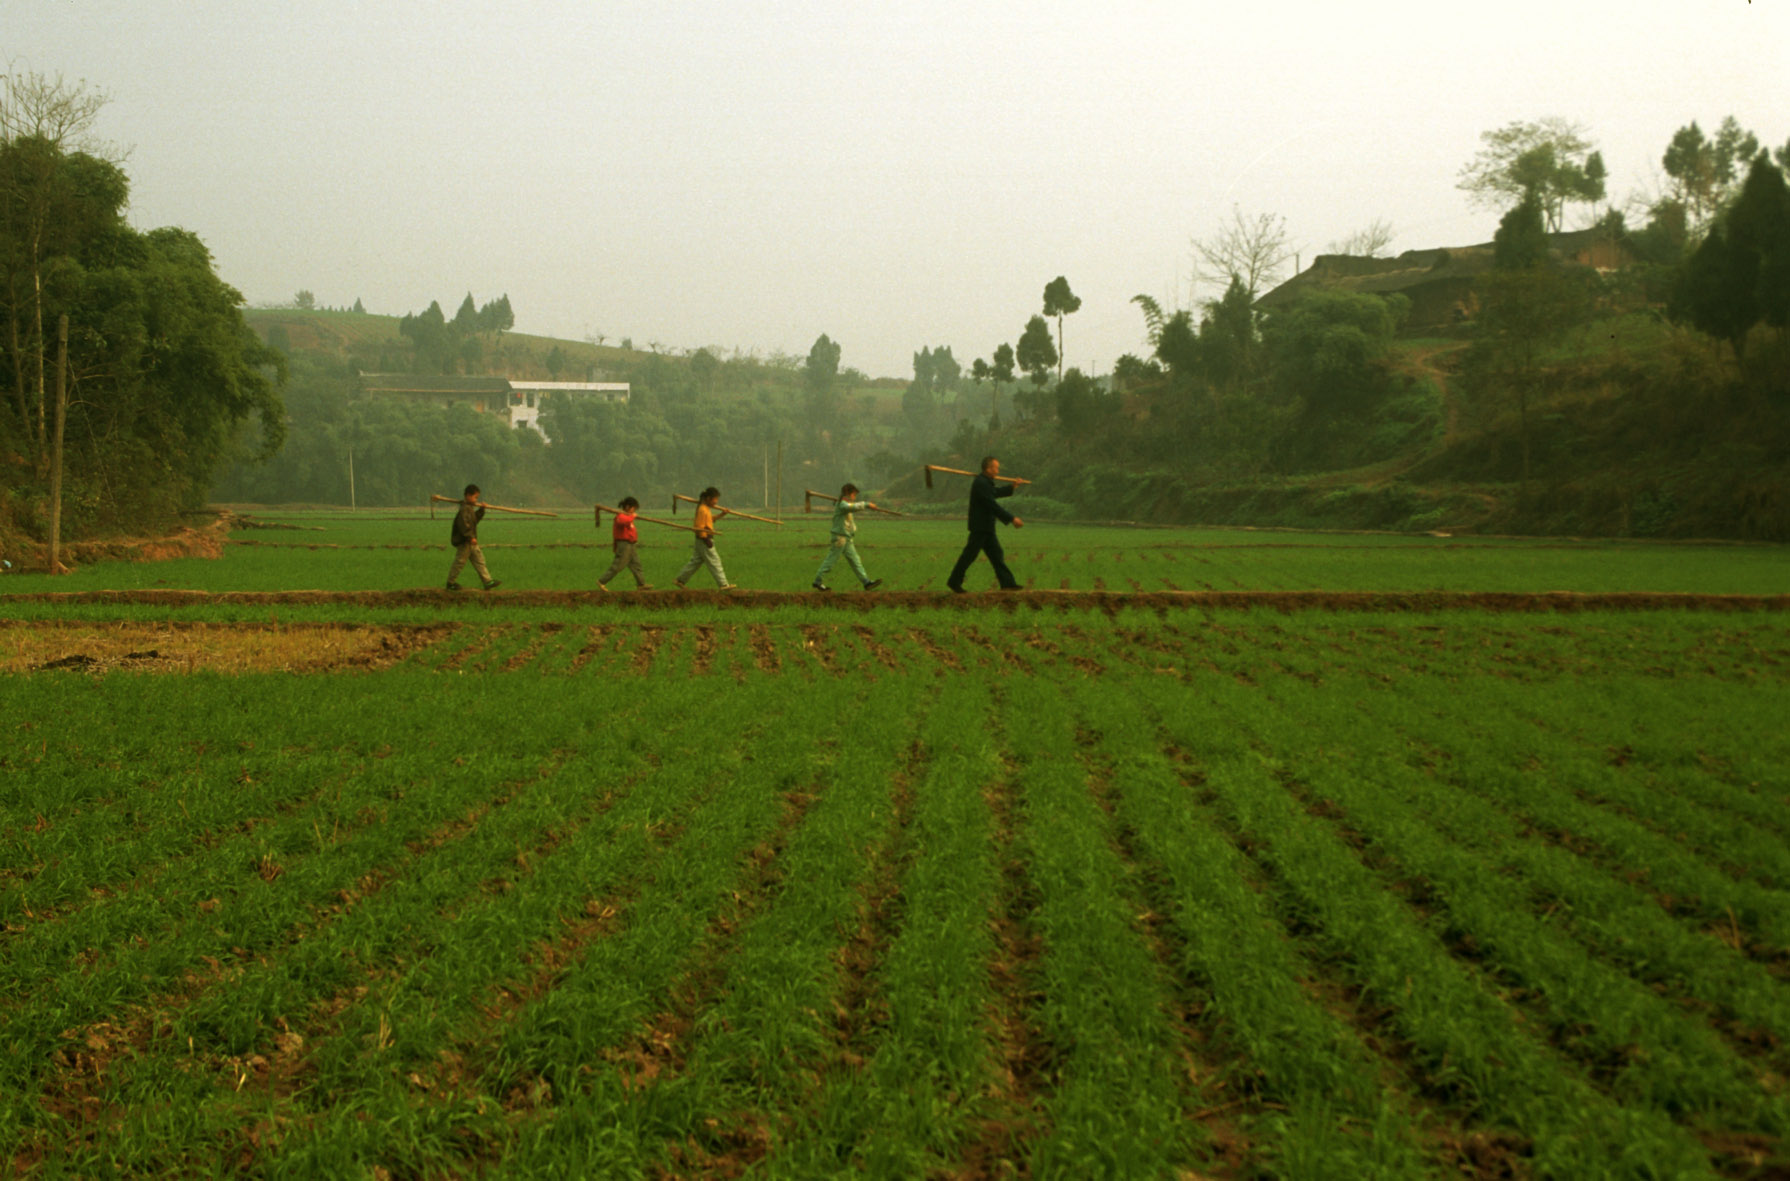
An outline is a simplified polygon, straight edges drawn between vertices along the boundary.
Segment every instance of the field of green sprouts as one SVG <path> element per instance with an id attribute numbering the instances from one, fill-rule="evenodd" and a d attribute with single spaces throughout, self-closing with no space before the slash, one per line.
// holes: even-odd
<path id="1" fill-rule="evenodd" d="M 0 1156 L 29 1176 L 1462 1177 L 1772 1177 L 1790 1171 L 1790 618 L 1779 599 L 1680 609 L 1570 611 L 1254 609 L 1053 596 L 920 600 L 843 613 L 804 598 L 507 602 L 511 586 L 587 589 L 603 559 L 568 523 L 501 521 L 483 529 L 503 591 L 395 603 L 0 599 Z M 1016 573 L 1040 586 L 1229 580 L 1233 589 L 1782 591 L 1781 548 L 1563 545 L 1041 526 L 1010 547 Z M 48 589 L 398 589 L 433 586 L 446 551 L 244 546 L 219 561 L 88 567 Z M 960 535 L 954 526 L 866 525 L 866 560 L 900 590 L 936 589 Z M 825 522 L 723 549 L 748 585 L 800 589 Z M 292 518 L 328 531 L 239 530 L 237 540 L 428 546 L 444 522 Z M 648 574 L 661 583 L 675 547 L 655 539 Z"/>

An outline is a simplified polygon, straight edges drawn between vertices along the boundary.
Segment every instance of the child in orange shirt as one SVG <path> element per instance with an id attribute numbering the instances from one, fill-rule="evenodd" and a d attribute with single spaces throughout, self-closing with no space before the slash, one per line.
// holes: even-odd
<path id="1" fill-rule="evenodd" d="M 718 508 L 719 490 L 711 485 L 701 493 L 695 513 L 695 537 L 692 556 L 676 576 L 676 584 L 681 590 L 698 568 L 706 565 L 720 589 L 731 589 L 714 543 L 714 523 L 718 516 L 725 516 L 728 510 Z"/>

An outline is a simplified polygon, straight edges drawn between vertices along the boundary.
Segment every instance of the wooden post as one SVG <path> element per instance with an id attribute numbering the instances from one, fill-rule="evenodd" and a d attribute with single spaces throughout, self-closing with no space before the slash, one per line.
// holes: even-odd
<path id="1" fill-rule="evenodd" d="M 782 481 L 783 477 L 783 443 L 780 438 L 777 445 L 777 479 L 776 483 L 777 503 L 777 518 L 780 522 L 783 503 Z"/>
<path id="2" fill-rule="evenodd" d="M 351 512 L 356 511 L 355 483 L 354 470 L 354 453 L 351 445 L 348 454 L 348 464 L 350 484 Z"/>
<path id="3" fill-rule="evenodd" d="M 64 314 L 58 318 L 58 351 L 56 369 L 56 405 L 53 437 L 51 479 L 51 505 L 49 567 L 52 575 L 60 572 L 60 541 L 64 438 L 67 394 L 66 383 L 68 328 L 68 316 Z"/>

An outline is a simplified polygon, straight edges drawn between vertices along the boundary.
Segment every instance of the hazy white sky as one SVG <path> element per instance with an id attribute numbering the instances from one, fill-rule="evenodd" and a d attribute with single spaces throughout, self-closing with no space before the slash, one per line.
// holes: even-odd
<path id="1" fill-rule="evenodd" d="M 1605 155 L 1614 201 L 1659 187 L 1658 159 L 1674 129 L 1695 118 L 1708 131 L 1731 113 L 1769 145 L 1790 140 L 1790 5 L 1784 0 L 1507 0 L 1494 4 L 1376 2 L 917 0 L 908 3 L 449 0 L 420 6 L 341 0 L 0 0 L 0 62 L 86 82 L 111 93 L 97 133 L 128 149 L 134 224 L 191 228 L 212 248 L 220 273 L 253 303 L 284 301 L 306 287 L 323 303 L 394 314 L 510 294 L 520 331 L 803 355 L 823 331 L 843 346 L 843 362 L 877 376 L 908 376 L 917 349 L 948 344 L 963 364 L 1017 338 L 1051 278 L 1065 274 L 1084 307 L 1066 322 L 1068 364 L 1103 373 L 1125 351 L 1144 351 L 1135 293 L 1188 303 L 1192 238 L 1211 234 L 1233 209 L 1281 214 L 1304 259 L 1377 218 L 1392 223 L 1396 250 L 1489 240 L 1497 214 L 1470 207 L 1454 183 L 1487 128 L 1554 115 L 1581 122 Z"/>

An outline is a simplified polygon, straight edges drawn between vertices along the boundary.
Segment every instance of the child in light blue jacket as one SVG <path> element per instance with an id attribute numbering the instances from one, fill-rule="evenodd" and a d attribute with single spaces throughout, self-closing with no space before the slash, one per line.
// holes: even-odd
<path id="1" fill-rule="evenodd" d="M 872 502 L 855 500 L 860 491 L 854 484 L 845 483 L 834 508 L 831 524 L 831 543 L 812 583 L 813 588 L 824 592 L 830 589 L 825 583 L 825 577 L 843 555 L 866 590 L 873 590 L 882 584 L 882 580 L 870 578 L 855 548 L 856 525 L 853 513 L 876 507 Z"/>

